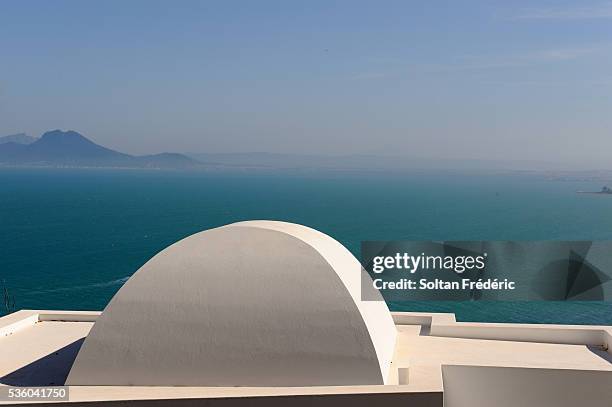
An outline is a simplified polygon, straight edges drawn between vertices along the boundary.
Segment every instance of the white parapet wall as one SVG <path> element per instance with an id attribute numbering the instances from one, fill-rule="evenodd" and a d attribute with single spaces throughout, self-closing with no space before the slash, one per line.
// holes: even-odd
<path id="1" fill-rule="evenodd" d="M 482 406 L 511 407 L 523 406 L 528 407 L 606 407 L 612 405 L 612 371 L 557 369 L 466 366 L 443 366 L 442 370 L 444 385 L 444 407 L 478 407 Z"/>
<path id="2" fill-rule="evenodd" d="M 507 341 L 598 346 L 612 354 L 612 326 L 574 325 L 542 324 L 494 323 L 456 322 L 454 314 L 442 313 L 391 312 L 395 323 L 399 325 L 419 325 L 426 328 L 429 335 L 438 337 L 499 340 Z"/>

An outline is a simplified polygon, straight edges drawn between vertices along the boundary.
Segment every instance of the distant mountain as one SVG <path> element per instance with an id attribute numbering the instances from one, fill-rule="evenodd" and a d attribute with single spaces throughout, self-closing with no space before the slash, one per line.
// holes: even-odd
<path id="1" fill-rule="evenodd" d="M 329 157 L 309 155 L 258 152 L 247 153 L 212 153 L 186 154 L 203 163 L 214 165 L 244 167 L 280 169 L 301 168 L 308 168 L 312 167 L 321 168 L 328 168 L 337 164 L 337 157 Z"/>
<path id="2" fill-rule="evenodd" d="M 27 145 L 25 144 L 30 144 L 36 141 L 36 138 L 29 136 L 24 133 L 20 133 L 16 134 L 0 137 L 0 144 L 13 143 Z"/>
<path id="3" fill-rule="evenodd" d="M 201 163 L 182 154 L 174 153 L 161 153 L 158 154 L 135 157 L 141 167 L 148 168 L 193 168 L 201 165 Z"/>
<path id="4" fill-rule="evenodd" d="M 370 154 L 335 155 L 295 154 L 259 152 L 247 152 L 245 153 L 187 153 L 187 155 L 204 164 L 226 169 L 237 168 L 272 170 L 287 170 L 310 171 L 326 170 L 339 171 L 412 171 L 446 170 L 473 171 L 540 171 L 556 169 L 567 167 L 567 164 L 531 161 L 493 160 L 461 159 L 409 156 L 374 155 Z"/>
<path id="5" fill-rule="evenodd" d="M 110 167 L 133 168 L 156 168 L 179 169 L 194 168 L 200 165 L 197 161 L 181 154 L 166 153 L 143 156 L 134 156 L 103 147 L 93 142 L 75 131 L 68 131 L 54 130 L 45 133 L 38 139 L 30 144 L 19 144 L 15 142 L 0 144 L 0 165 L 36 166 L 73 167 Z"/>

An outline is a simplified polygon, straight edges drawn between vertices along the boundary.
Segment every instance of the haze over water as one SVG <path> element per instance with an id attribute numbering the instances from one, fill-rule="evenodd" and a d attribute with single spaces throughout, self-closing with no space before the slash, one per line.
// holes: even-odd
<path id="1" fill-rule="evenodd" d="M 0 276 L 15 297 L 17 308 L 101 310 L 131 274 L 152 256 L 170 244 L 195 232 L 241 220 L 272 219 L 300 223 L 327 233 L 345 245 L 359 258 L 360 241 L 401 239 L 424 240 L 612 240 L 612 196 L 575 194 L 576 189 L 601 189 L 598 182 L 556 182 L 532 175 L 482 175 L 454 174 L 447 172 L 379 174 L 316 172 L 312 173 L 215 173 L 197 172 L 45 169 L 0 169 L 0 224 Z M 459 320 L 594 324 L 612 324 L 612 303 L 443 303 L 425 302 L 389 304 L 392 309 L 456 312 Z"/>

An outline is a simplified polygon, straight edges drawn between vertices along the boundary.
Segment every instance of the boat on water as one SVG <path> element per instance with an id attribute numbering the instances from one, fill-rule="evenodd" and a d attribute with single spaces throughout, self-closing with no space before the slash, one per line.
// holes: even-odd
<path id="1" fill-rule="evenodd" d="M 608 194 L 612 195 L 612 188 L 608 187 L 609 186 L 605 186 L 599 191 L 577 191 L 577 193 L 590 194 Z"/>

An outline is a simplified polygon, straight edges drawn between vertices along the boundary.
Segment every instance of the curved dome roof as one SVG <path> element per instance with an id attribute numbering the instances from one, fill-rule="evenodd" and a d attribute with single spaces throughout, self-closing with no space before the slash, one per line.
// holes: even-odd
<path id="1" fill-rule="evenodd" d="M 269 221 L 250 221 L 232 224 L 192 235 L 164 249 L 140 268 L 116 294 L 93 327 L 78 354 L 67 380 L 68 385 L 218 386 L 293 386 L 383 384 L 387 382 L 396 336 L 395 325 L 384 301 L 361 301 L 361 278 L 367 275 L 349 251 L 329 236 L 301 225 Z"/>

